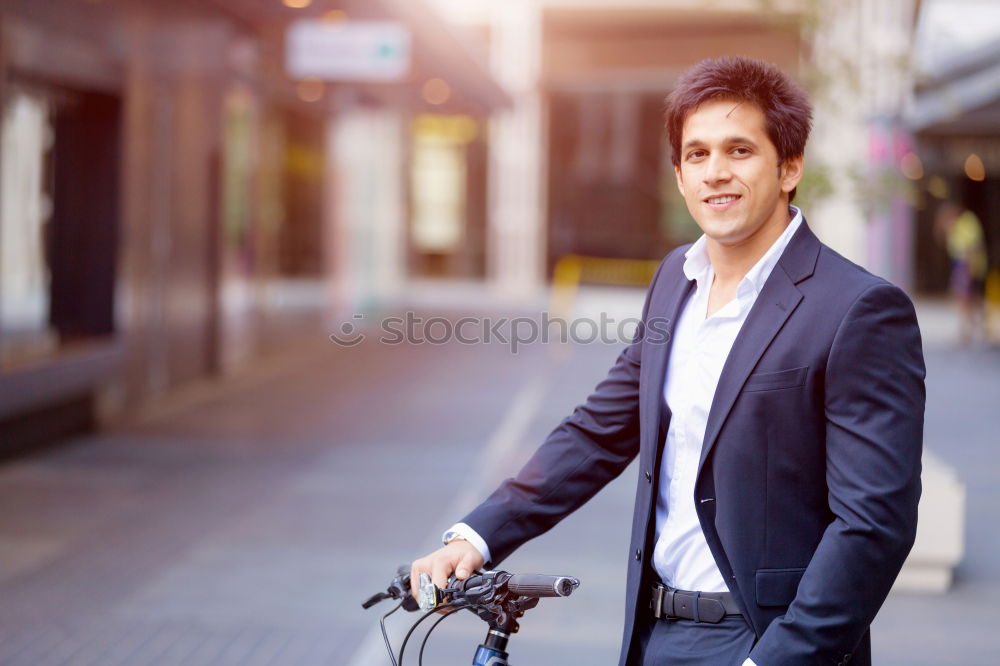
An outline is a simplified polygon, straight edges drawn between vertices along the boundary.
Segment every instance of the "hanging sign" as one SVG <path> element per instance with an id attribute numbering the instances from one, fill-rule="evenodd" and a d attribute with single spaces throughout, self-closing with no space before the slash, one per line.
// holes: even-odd
<path id="1" fill-rule="evenodd" d="M 302 20 L 289 25 L 286 36 L 286 65 L 289 75 L 296 79 L 315 78 L 330 81 L 383 82 L 397 81 L 405 78 L 410 70 L 411 33 L 403 24 L 395 22 Z"/>

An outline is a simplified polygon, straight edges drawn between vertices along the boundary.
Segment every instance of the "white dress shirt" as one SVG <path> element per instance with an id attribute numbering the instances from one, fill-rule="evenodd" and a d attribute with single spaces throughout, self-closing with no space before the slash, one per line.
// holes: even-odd
<path id="1" fill-rule="evenodd" d="M 793 218 L 784 231 L 738 284 L 734 299 L 706 318 L 708 299 L 715 274 L 708 256 L 705 236 L 700 237 L 685 254 L 684 272 L 687 279 L 696 281 L 696 289 L 680 313 L 674 330 L 670 360 L 664 379 L 663 397 L 672 414 L 661 464 L 657 498 L 655 542 L 652 564 L 663 582 L 678 589 L 707 592 L 722 592 L 728 589 L 705 540 L 695 508 L 694 487 L 708 417 L 723 367 L 739 332 L 766 281 L 792 236 L 801 225 L 803 216 L 797 207 L 790 206 Z M 445 532 L 443 539 L 464 538 L 478 549 L 486 561 L 491 561 L 488 545 L 470 526 L 459 522 Z M 755 666 L 748 658 L 742 666 Z"/>
<path id="2" fill-rule="evenodd" d="M 792 207 L 795 214 L 788 226 L 738 284 L 735 298 L 720 308 L 710 317 L 706 317 L 710 290 L 715 276 L 707 251 L 705 235 L 698 239 L 686 253 L 683 270 L 687 279 L 696 281 L 696 289 L 679 314 L 664 383 L 664 399 L 672 414 L 660 469 L 656 510 L 656 526 L 653 566 L 665 584 L 679 589 L 708 592 L 722 592 L 728 589 L 705 540 L 695 508 L 694 487 L 709 414 L 722 370 L 735 340 L 753 304 L 791 237 L 801 224 L 802 217 L 797 208 Z"/>

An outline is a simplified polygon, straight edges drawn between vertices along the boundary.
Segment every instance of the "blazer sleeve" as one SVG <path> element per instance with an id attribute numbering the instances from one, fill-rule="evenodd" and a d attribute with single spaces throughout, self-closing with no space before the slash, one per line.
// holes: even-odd
<path id="1" fill-rule="evenodd" d="M 625 469 L 639 451 L 640 438 L 639 415 L 639 381 L 643 340 L 646 334 L 650 302 L 668 256 L 658 268 L 647 293 L 639 325 L 632 341 L 620 354 L 606 376 L 583 403 L 579 406 L 552 431 L 516 476 L 505 480 L 485 501 L 462 520 L 476 531 L 487 542 L 494 567 L 525 542 L 544 533 L 587 501 Z"/>
<path id="2" fill-rule="evenodd" d="M 825 380 L 826 457 L 829 508 L 833 518 L 822 537 L 786 613 L 769 625 L 750 655 L 758 666 L 845 663 L 866 632 L 886 597 L 914 542 L 917 521 L 925 398 L 925 372 L 919 331 L 912 303 L 900 289 L 883 281 L 865 290 L 850 307 L 835 336 L 828 356 Z"/>

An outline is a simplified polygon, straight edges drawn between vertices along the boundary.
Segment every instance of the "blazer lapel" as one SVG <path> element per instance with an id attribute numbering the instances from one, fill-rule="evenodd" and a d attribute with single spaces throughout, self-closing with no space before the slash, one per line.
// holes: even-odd
<path id="1" fill-rule="evenodd" d="M 643 346 L 643 353 L 640 373 L 641 401 L 641 413 L 649 416 L 642 419 L 643 434 L 642 441 L 656 443 L 664 408 L 663 391 L 665 373 L 671 352 L 673 335 L 681 308 L 694 291 L 695 281 L 689 281 L 679 267 L 683 265 L 683 254 L 677 270 L 666 276 L 671 283 L 661 308 L 651 308 L 646 320 L 658 317 L 657 327 L 655 331 L 647 331 L 647 341 Z M 662 339 L 665 331 L 668 335 L 667 339 Z M 653 336 L 657 336 L 652 340 L 648 339 Z"/>
<path id="2" fill-rule="evenodd" d="M 709 414 L 698 470 L 699 475 L 724 423 L 748 377 L 769 345 L 802 299 L 802 294 L 795 285 L 812 275 L 821 244 L 803 220 L 801 227 L 793 236 L 766 282 L 739 333 L 724 365 Z"/>

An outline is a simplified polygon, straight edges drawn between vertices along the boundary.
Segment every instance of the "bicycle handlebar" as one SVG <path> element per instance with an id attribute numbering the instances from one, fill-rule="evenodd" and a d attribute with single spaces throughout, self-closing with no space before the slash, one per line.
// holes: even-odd
<path id="1" fill-rule="evenodd" d="M 505 650 L 509 636 L 519 630 L 518 620 L 528 610 L 536 606 L 542 597 L 567 597 L 581 584 L 578 579 L 568 576 L 537 574 L 513 574 L 503 571 L 478 571 L 461 582 L 452 575 L 445 588 L 440 589 L 432 584 L 429 574 L 420 574 L 419 604 L 410 594 L 410 565 L 401 565 L 385 592 L 377 593 L 363 603 L 363 607 L 368 608 L 385 599 L 399 600 L 399 604 L 385 615 L 380 622 L 382 634 L 394 666 L 401 664 L 407 642 L 417 625 L 436 612 L 445 612 L 429 629 L 422 642 L 419 660 L 422 664 L 423 648 L 431 631 L 445 618 L 462 609 L 472 611 L 490 626 L 486 641 L 478 649 L 474 664 L 488 663 L 505 666 L 507 657 Z M 385 627 L 385 619 L 400 608 L 413 612 L 419 608 L 427 612 L 410 628 L 400 648 L 398 661 L 394 654 Z"/>
<path id="2" fill-rule="evenodd" d="M 515 595 L 530 597 L 567 597 L 581 584 L 578 579 L 566 576 L 539 574 L 514 574 L 507 582 L 507 588 Z"/>

